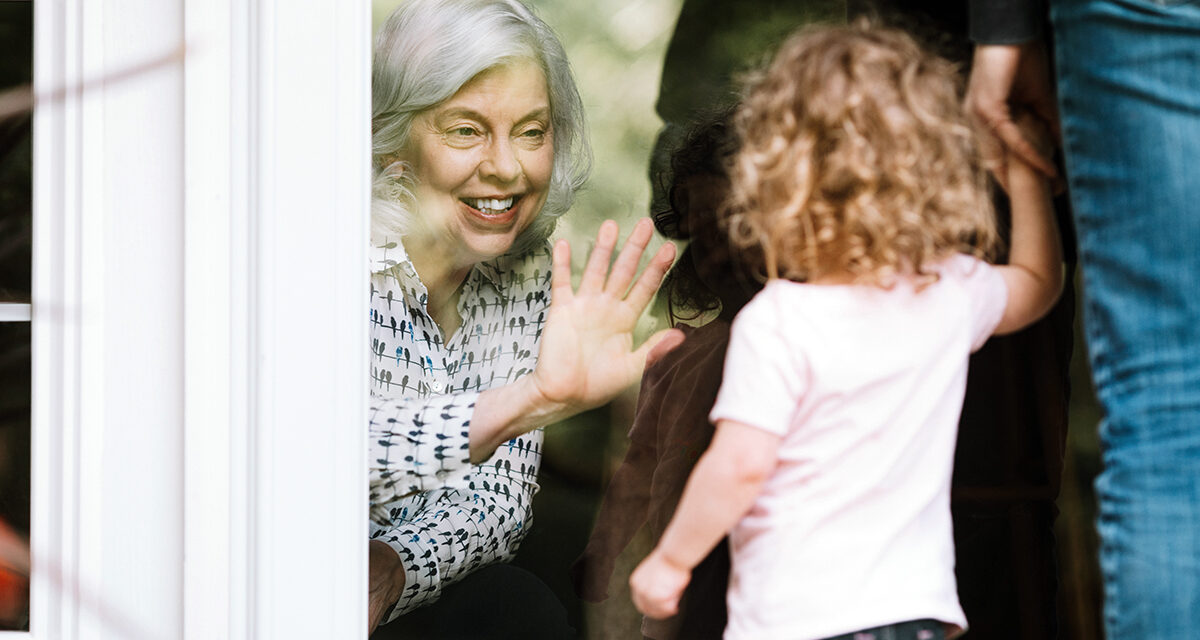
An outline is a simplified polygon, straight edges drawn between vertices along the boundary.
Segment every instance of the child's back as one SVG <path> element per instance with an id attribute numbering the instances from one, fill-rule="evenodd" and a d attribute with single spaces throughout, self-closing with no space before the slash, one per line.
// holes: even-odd
<path id="1" fill-rule="evenodd" d="M 994 334 L 1019 330 L 1046 313 L 1061 291 L 1061 256 L 1045 181 L 1016 159 L 1010 159 L 1007 179 L 1012 205 L 1012 237 L 1008 265 L 989 266 L 997 235 L 976 140 L 960 106 L 955 70 L 897 31 L 856 27 L 810 30 L 791 37 L 747 96 L 736 121 L 741 143 L 732 170 L 731 235 L 741 245 L 762 253 L 762 269 L 773 280 L 735 319 L 720 394 L 710 417 L 717 425 L 714 441 L 691 475 L 679 506 L 659 545 L 631 577 L 635 603 L 649 615 L 671 614 L 690 569 L 725 532 L 731 532 L 732 565 L 726 638 L 813 640 L 851 634 L 918 640 L 967 626 L 956 594 L 949 487 L 969 354 Z"/>
<path id="2" fill-rule="evenodd" d="M 723 386 L 710 418 L 742 422 L 781 436 L 777 464 L 748 513 L 731 531 L 731 545 L 735 560 L 729 596 L 729 638 L 768 638 L 773 630 L 787 629 L 793 638 L 818 638 L 902 620 L 928 618 L 966 626 L 957 598 L 948 490 L 969 354 L 987 341 L 1005 307 L 1005 285 L 992 266 L 959 254 L 935 266 L 939 280 L 919 290 L 907 279 L 888 289 L 867 285 L 815 285 L 773 280 L 735 320 Z"/>

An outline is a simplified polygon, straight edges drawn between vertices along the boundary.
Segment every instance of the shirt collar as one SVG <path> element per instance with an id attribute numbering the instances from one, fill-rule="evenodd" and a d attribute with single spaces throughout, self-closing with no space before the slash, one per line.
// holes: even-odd
<path id="1" fill-rule="evenodd" d="M 390 238 L 386 237 L 372 242 L 369 254 L 372 274 L 382 274 L 397 269 L 408 278 L 420 283 L 420 279 L 399 237 Z M 494 259 L 476 264 L 473 269 L 498 290 L 502 288 L 503 274 L 510 273 L 519 266 L 520 257 L 510 254 L 506 254 Z"/>

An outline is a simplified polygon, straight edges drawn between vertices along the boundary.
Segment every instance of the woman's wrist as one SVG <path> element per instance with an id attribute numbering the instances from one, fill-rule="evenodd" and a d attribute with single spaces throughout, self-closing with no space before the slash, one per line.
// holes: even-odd
<path id="1" fill-rule="evenodd" d="M 578 412 L 565 403 L 548 400 L 538 387 L 532 375 L 527 375 L 512 383 L 481 393 L 477 400 L 470 432 L 470 456 L 473 464 L 488 459 L 501 444 L 532 430 L 566 418 Z"/>

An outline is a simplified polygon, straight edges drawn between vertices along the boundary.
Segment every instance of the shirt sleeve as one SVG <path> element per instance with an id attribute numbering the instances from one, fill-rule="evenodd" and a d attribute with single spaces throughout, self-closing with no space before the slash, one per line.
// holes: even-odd
<path id="1" fill-rule="evenodd" d="M 733 420 L 782 436 L 787 434 L 800 403 L 809 386 L 808 361 L 796 346 L 782 335 L 772 308 L 769 290 L 765 290 L 739 313 L 733 324 L 721 387 L 709 418 L 715 424 L 720 420 Z"/>
<path id="2" fill-rule="evenodd" d="M 532 500 L 539 487 L 536 481 L 542 453 L 543 433 L 538 428 L 500 445 L 486 462 L 470 464 L 470 426 L 479 393 L 474 391 L 419 398 L 372 397 L 370 406 L 372 538 L 384 541 L 398 553 L 405 570 L 405 588 L 386 620 L 390 621 L 439 598 L 445 587 L 490 564 L 512 560 L 532 523 Z M 503 283 L 504 289 L 496 292 L 486 285 L 498 308 L 504 308 L 505 342 L 514 340 L 515 359 L 499 379 L 526 375 L 536 366 L 537 342 L 549 301 L 549 251 L 543 250 L 518 262 L 509 261 L 495 268 L 483 263 L 491 283 Z"/>
<path id="3" fill-rule="evenodd" d="M 505 443 L 483 464 L 472 466 L 463 484 L 432 489 L 386 506 L 391 522 L 385 526 L 372 526 L 372 538 L 382 540 L 397 551 L 404 566 L 406 578 L 405 587 L 387 622 L 423 605 L 437 600 L 444 587 L 487 565 L 512 559 L 532 522 L 531 502 L 538 488 L 536 479 L 541 453 L 542 431 L 536 430 Z"/>
<path id="4" fill-rule="evenodd" d="M 369 492 L 372 519 L 381 524 L 389 521 L 384 505 L 405 496 L 449 485 L 463 484 L 470 468 L 469 433 L 471 418 L 479 393 L 469 392 L 455 395 L 420 398 L 390 398 L 372 394 L 369 409 Z"/>
<path id="5" fill-rule="evenodd" d="M 1008 295 L 1007 286 L 998 270 L 990 264 L 969 256 L 962 255 L 957 258 L 957 276 L 962 279 L 968 301 L 971 336 L 971 353 L 975 352 L 983 346 L 992 335 L 1002 318 L 1007 305 Z"/>
<path id="6" fill-rule="evenodd" d="M 975 42 L 981 44 L 1019 44 L 1039 38 L 1042 34 L 1045 18 L 1045 6 L 1042 0 L 969 0 L 969 36 Z"/>

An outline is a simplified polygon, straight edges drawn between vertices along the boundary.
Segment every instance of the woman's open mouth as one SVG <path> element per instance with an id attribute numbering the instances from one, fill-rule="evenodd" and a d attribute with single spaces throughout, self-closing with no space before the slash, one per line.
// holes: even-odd
<path id="1" fill-rule="evenodd" d="M 504 218 L 513 211 L 516 203 L 520 201 L 520 196 L 509 196 L 503 199 L 487 198 L 461 198 L 460 201 L 467 205 L 473 212 L 486 218 Z"/>

